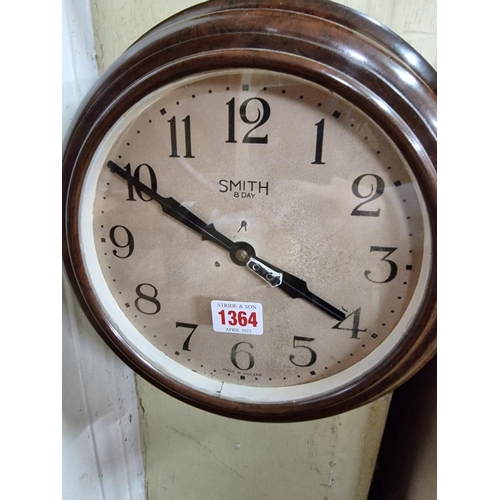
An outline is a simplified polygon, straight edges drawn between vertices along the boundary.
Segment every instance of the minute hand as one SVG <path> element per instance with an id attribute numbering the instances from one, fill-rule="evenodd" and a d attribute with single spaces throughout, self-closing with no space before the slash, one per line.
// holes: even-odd
<path id="1" fill-rule="evenodd" d="M 252 246 L 242 242 L 234 242 L 215 229 L 212 223 L 208 224 L 199 218 L 188 209 L 181 205 L 178 201 L 171 197 L 167 198 L 160 195 L 153 189 L 141 182 L 129 172 L 112 161 L 108 161 L 107 165 L 110 171 L 118 175 L 131 184 L 140 192 L 144 193 L 156 201 L 162 207 L 162 211 L 201 235 L 202 240 L 209 240 L 229 252 L 232 260 L 239 265 L 246 266 L 255 273 L 264 276 L 247 264 L 251 260 L 264 265 L 282 276 L 279 285 L 264 277 L 271 285 L 279 287 L 292 298 L 300 298 L 308 302 L 332 317 L 341 321 L 345 319 L 345 314 L 309 291 L 306 282 L 256 257 Z"/>
<path id="2" fill-rule="evenodd" d="M 342 322 L 346 318 L 346 314 L 333 306 L 314 294 L 309 290 L 305 281 L 277 267 L 266 262 L 258 257 L 256 257 L 251 260 L 254 262 L 263 264 L 277 273 L 281 276 L 281 283 L 274 285 L 280 288 L 292 298 L 300 298 L 308 302 L 332 317 Z M 250 269 L 266 279 L 261 272 L 258 272 L 249 265 Z"/>
<path id="3" fill-rule="evenodd" d="M 228 251 L 234 250 L 236 246 L 234 242 L 215 229 L 212 223 L 208 224 L 199 218 L 189 210 L 172 197 L 166 198 L 158 194 L 157 192 L 138 180 L 126 170 L 122 168 L 112 161 L 108 161 L 107 165 L 111 172 L 116 173 L 128 182 L 134 185 L 136 189 L 146 194 L 156 201 L 162 208 L 163 212 L 174 218 L 188 227 L 201 235 L 202 240 L 209 240 Z"/>

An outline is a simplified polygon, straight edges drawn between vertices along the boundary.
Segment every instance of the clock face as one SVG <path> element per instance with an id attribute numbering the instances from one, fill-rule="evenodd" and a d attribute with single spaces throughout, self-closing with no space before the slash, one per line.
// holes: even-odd
<path id="1" fill-rule="evenodd" d="M 156 370 L 183 386 L 224 399 L 254 403 L 292 402 L 332 392 L 379 366 L 407 335 L 425 295 L 431 267 L 431 240 L 428 215 L 418 184 L 402 155 L 378 125 L 359 109 L 340 96 L 307 81 L 282 73 L 252 69 L 207 72 L 160 88 L 136 104 L 109 130 L 90 162 L 82 190 L 79 217 L 79 236 L 87 275 L 105 315 L 126 344 Z"/>

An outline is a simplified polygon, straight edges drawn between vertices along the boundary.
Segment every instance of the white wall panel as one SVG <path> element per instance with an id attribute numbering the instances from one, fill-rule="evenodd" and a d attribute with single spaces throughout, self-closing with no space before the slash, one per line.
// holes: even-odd
<path id="1" fill-rule="evenodd" d="M 62 445 L 62 491 L 64 500 L 141 500 L 145 498 L 143 465 L 141 452 L 135 380 L 133 373 L 109 350 L 84 317 L 65 278 L 62 287 L 63 292 L 62 323 Z M 95 59 L 89 3 L 85 0 L 63 0 L 63 51 L 62 122 L 64 135 L 79 103 L 98 75 Z"/>

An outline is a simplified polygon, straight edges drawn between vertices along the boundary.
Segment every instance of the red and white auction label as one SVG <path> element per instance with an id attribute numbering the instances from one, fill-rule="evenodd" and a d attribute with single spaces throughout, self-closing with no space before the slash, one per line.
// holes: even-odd
<path id="1" fill-rule="evenodd" d="M 261 303 L 224 301 L 222 300 L 212 300 L 211 304 L 213 328 L 215 332 L 257 335 L 262 335 L 263 331 L 263 311 Z"/>

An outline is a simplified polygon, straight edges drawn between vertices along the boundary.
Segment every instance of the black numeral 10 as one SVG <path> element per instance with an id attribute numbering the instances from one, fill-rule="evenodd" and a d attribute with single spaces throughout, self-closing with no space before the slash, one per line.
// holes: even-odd
<path id="1" fill-rule="evenodd" d="M 144 194 L 139 187 L 136 187 L 130 179 L 132 176 L 131 167 L 129 163 L 124 168 L 128 175 L 127 181 L 128 189 L 128 196 L 127 201 L 136 201 L 134 194 L 134 188 L 137 193 L 140 199 L 146 202 L 151 201 L 151 197 Z M 150 180 L 150 187 L 153 192 L 156 192 L 157 188 L 157 179 L 155 173 L 153 169 L 150 165 L 146 164 L 141 164 L 134 170 L 133 177 L 138 181 L 142 182 L 140 178 L 142 168 L 145 167 L 148 172 Z"/>

